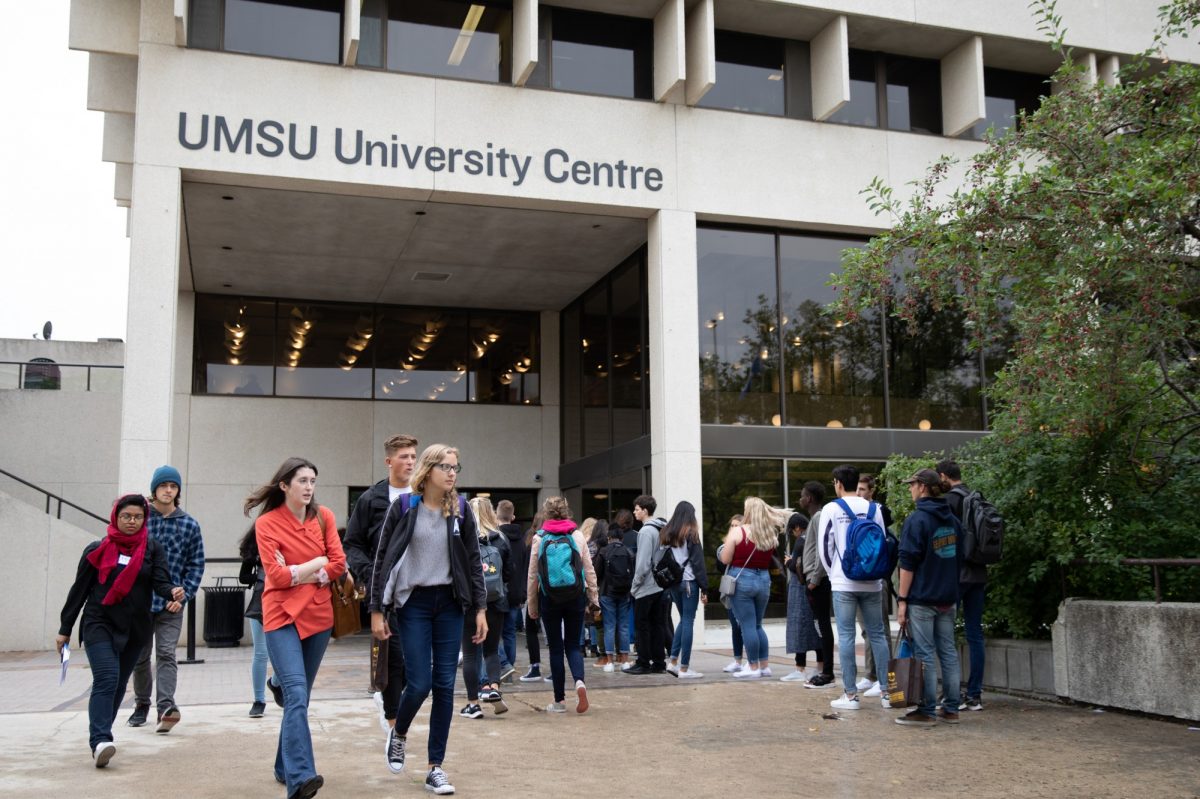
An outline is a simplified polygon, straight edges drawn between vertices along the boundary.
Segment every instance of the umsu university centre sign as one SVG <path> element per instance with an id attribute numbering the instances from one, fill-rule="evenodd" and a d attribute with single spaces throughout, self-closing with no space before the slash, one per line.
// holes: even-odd
<path id="1" fill-rule="evenodd" d="M 663 173 L 659 168 L 628 163 L 623 159 L 615 162 L 580 159 L 557 147 L 544 150 L 537 158 L 488 143 L 482 147 L 468 148 L 435 146 L 401 141 L 397 133 L 385 138 L 368 138 L 362 129 L 335 128 L 332 134 L 323 133 L 317 125 L 302 125 L 269 119 L 228 119 L 222 115 L 201 114 L 198 118 L 181 111 L 179 115 L 178 140 L 182 147 L 194 151 L 210 149 L 216 152 L 308 161 L 323 152 L 330 153 L 341 163 L 383 169 L 401 169 L 506 178 L 515 186 L 521 186 L 534 174 L 540 174 L 549 182 L 557 184 L 572 182 L 579 185 L 614 189 L 660 191 L 663 185 Z"/>

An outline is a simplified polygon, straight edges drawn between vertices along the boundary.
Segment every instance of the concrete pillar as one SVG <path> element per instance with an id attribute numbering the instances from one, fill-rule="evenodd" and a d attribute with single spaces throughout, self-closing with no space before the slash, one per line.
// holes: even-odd
<path id="1" fill-rule="evenodd" d="M 685 30 L 684 0 L 666 0 L 653 22 L 654 38 L 654 64 L 653 75 L 655 99 L 660 102 L 680 102 L 683 98 L 684 83 L 686 79 Z"/>
<path id="2" fill-rule="evenodd" d="M 1099 70 L 1097 58 L 1095 53 L 1090 52 L 1075 56 L 1074 61 L 1075 65 L 1083 67 L 1081 78 L 1086 86 L 1092 86 L 1096 84 Z M 1051 93 L 1056 94 L 1061 91 L 1064 87 L 1060 82 L 1054 81 L 1051 86 Z"/>
<path id="3" fill-rule="evenodd" d="M 181 174 L 177 168 L 143 165 L 133 166 L 133 197 L 130 220 L 130 258 L 128 308 L 123 385 L 118 491 L 148 491 L 148 479 L 155 467 L 170 462 L 173 396 L 176 353 L 174 343 L 179 292 L 179 241 L 181 225 Z"/>
<path id="4" fill-rule="evenodd" d="M 1114 87 L 1120 83 L 1119 73 L 1120 67 L 1120 61 L 1118 57 L 1114 55 L 1102 57 L 1098 64 L 1098 76 L 1100 81 L 1107 86 Z"/>
<path id="5" fill-rule="evenodd" d="M 103 53 L 89 53 L 89 62 L 87 92 L 87 110 L 117 113 L 134 114 L 136 110 L 137 58 Z"/>
<path id="6" fill-rule="evenodd" d="M 956 137 L 986 117 L 986 110 L 982 37 L 973 36 L 944 57 L 940 62 L 943 123 L 943 135 L 950 137 Z"/>
<path id="7" fill-rule="evenodd" d="M 669 517 L 677 501 L 688 500 L 696 506 L 698 518 L 703 519 L 699 391 L 693 389 L 700 385 L 697 321 L 698 293 L 696 233 L 696 216 L 692 211 L 660 210 L 650 218 L 648 225 L 648 279 L 651 439 L 651 460 L 653 491 L 661 515 Z M 694 634 L 697 645 L 703 642 L 703 605 L 696 618 Z M 718 535 L 725 531 L 702 531 L 701 535 Z"/>
<path id="8" fill-rule="evenodd" d="M 112 113 L 104 113 L 102 149 L 102 160 L 106 162 L 132 164 L 134 159 L 134 122 L 135 118 L 134 114 Z"/>
<path id="9" fill-rule="evenodd" d="M 70 49 L 138 56 L 140 31 L 140 4 L 126 0 L 71 0 L 68 45 Z"/>
<path id="10" fill-rule="evenodd" d="M 701 99 L 716 83 L 715 26 L 713 0 L 701 0 L 687 13 L 685 22 L 686 80 L 685 100 L 687 105 L 695 106 Z"/>
<path id="11" fill-rule="evenodd" d="M 174 24 L 175 42 L 176 46 L 183 47 L 187 47 L 187 25 L 189 5 L 189 0 L 174 0 Z"/>
<path id="12" fill-rule="evenodd" d="M 810 43 L 813 120 L 825 121 L 850 100 L 850 87 L 848 45 L 848 24 L 846 16 L 839 16 L 830 22 Z"/>
<path id="13" fill-rule="evenodd" d="M 344 66 L 352 67 L 356 65 L 357 55 L 361 38 L 361 10 L 362 0 L 345 0 L 344 6 L 343 29 L 343 40 L 342 53 Z"/>
<path id="14" fill-rule="evenodd" d="M 513 7 L 513 37 L 512 82 L 514 86 L 524 86 L 538 64 L 538 21 L 539 13 L 538 0 L 515 0 Z"/>
<path id="15" fill-rule="evenodd" d="M 115 164 L 114 177 L 114 199 L 119 207 L 129 207 L 132 197 L 132 165 L 119 163 Z"/>

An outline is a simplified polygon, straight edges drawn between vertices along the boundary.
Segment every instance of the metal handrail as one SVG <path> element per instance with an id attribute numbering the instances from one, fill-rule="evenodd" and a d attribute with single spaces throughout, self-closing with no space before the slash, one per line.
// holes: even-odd
<path id="1" fill-rule="evenodd" d="M 1159 571 L 1159 567 L 1200 567 L 1200 558 L 1124 558 L 1116 561 L 1116 565 L 1129 566 L 1147 566 L 1151 568 L 1153 577 L 1156 604 L 1162 604 L 1161 585 Z M 1073 565 L 1111 565 L 1112 561 L 1107 561 L 1087 559 L 1074 559 L 1069 562 Z"/>
<path id="2" fill-rule="evenodd" d="M 82 507 L 66 499 L 17 476 L 1 468 L 0 474 L 37 491 L 45 496 L 45 513 L 51 514 L 51 501 L 57 501 L 56 518 L 61 520 L 62 508 L 64 504 L 81 513 L 107 525 L 109 520 Z"/>
<path id="3" fill-rule="evenodd" d="M 18 365 L 17 380 L 17 390 L 46 390 L 44 389 L 26 389 L 24 385 L 25 373 L 30 366 L 45 367 L 81 368 L 86 369 L 86 384 L 84 390 L 90 392 L 92 388 L 92 369 L 110 369 L 123 370 L 123 364 L 85 364 L 50 362 L 0 360 L 0 366 L 7 365 Z"/>

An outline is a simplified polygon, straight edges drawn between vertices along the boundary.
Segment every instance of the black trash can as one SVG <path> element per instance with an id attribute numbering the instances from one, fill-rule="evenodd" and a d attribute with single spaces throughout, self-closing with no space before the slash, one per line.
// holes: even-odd
<path id="1" fill-rule="evenodd" d="M 216 586 L 202 588 L 205 598 L 203 637 L 209 647 L 217 648 L 238 646 L 243 635 L 246 588 L 239 583 L 235 577 L 218 577 Z"/>

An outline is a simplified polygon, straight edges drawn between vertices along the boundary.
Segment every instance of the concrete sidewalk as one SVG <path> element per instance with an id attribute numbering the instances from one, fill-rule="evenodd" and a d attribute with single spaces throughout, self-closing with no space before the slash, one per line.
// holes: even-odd
<path id="1" fill-rule="evenodd" d="M 454 718 L 445 766 L 460 795 L 501 796 L 618 794 L 627 797 L 833 796 L 1116 797 L 1200 797 L 1200 734 L 1184 725 L 1004 696 L 986 695 L 983 713 L 964 713 L 961 725 L 914 731 L 891 723 L 897 713 L 865 700 L 861 710 L 826 719 L 838 690 L 810 690 L 774 679 L 741 685 L 719 671 L 730 656 L 729 649 L 707 648 L 692 658 L 704 679 L 682 682 L 668 676 L 634 677 L 587 668 L 592 709 L 579 716 L 569 693 L 567 714 L 553 717 L 541 710 L 552 697 L 548 683 L 517 684 L 506 689 L 510 713 L 476 720 Z M 197 650 L 205 664 L 181 666 L 178 696 L 184 721 L 168 736 L 124 726 L 124 712 L 114 729 L 118 752 L 108 769 L 94 770 L 86 745 L 88 671 L 82 655 L 60 689 L 52 653 L 0 655 L 0 795 L 167 797 L 283 796 L 271 773 L 280 712 L 270 703 L 265 719 L 248 719 L 250 648 Z M 386 769 L 379 721 L 365 689 L 366 639 L 357 637 L 331 644 L 314 691 L 311 719 L 318 769 L 326 778 L 325 795 L 370 797 L 422 796 L 428 704 L 410 731 L 410 771 L 396 777 Z M 772 657 L 777 678 L 790 669 L 790 657 Z"/>

